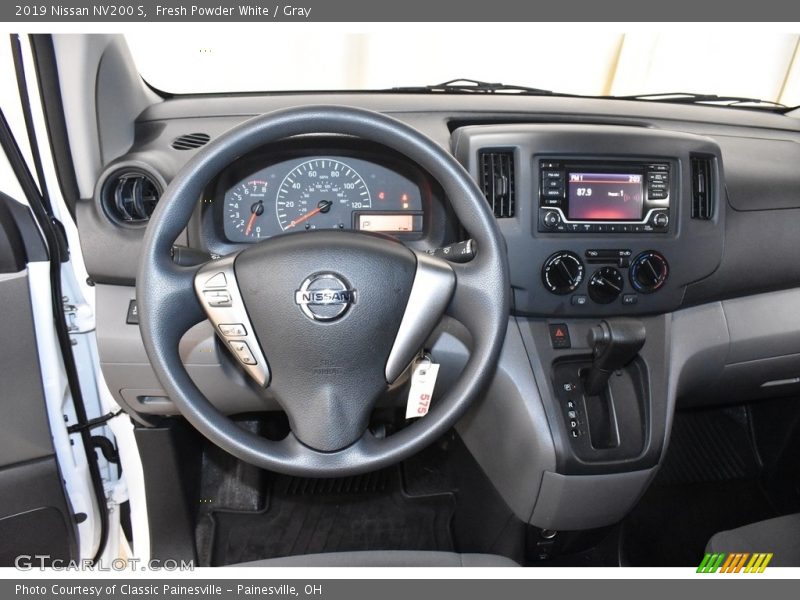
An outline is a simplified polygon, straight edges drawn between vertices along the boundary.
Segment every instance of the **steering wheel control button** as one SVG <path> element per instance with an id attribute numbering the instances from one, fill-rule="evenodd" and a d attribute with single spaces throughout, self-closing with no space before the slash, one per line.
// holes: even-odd
<path id="1" fill-rule="evenodd" d="M 270 370 L 260 344 L 253 334 L 254 330 L 245 307 L 234 269 L 234 263 L 239 253 L 210 261 L 200 268 L 195 276 L 194 283 L 195 292 L 204 310 L 218 337 L 225 341 L 245 371 L 250 376 L 261 386 L 267 386 L 270 381 Z"/>
<path id="2" fill-rule="evenodd" d="M 553 349 L 567 349 L 571 348 L 571 344 L 568 327 L 565 323 L 548 324 L 549 330 L 550 338 Z"/>
<path id="3" fill-rule="evenodd" d="M 243 324 L 239 323 L 233 324 L 220 324 L 218 327 L 221 334 L 226 337 L 243 337 L 247 336 L 247 330 Z"/>
<path id="4" fill-rule="evenodd" d="M 219 272 L 207 279 L 203 287 L 207 289 L 220 288 L 225 288 L 227 285 L 227 281 L 224 272 Z"/>
<path id="5" fill-rule="evenodd" d="M 220 290 L 216 291 L 205 291 L 204 294 L 206 300 L 209 306 L 214 307 L 228 307 L 232 306 L 231 297 L 228 291 Z"/>
<path id="6" fill-rule="evenodd" d="M 323 321 L 330 321 L 342 316 L 356 299 L 356 292 L 338 275 L 331 273 L 319 273 L 304 280 L 299 289 L 295 293 L 295 301 L 306 316 L 312 320 Z"/>
<path id="7" fill-rule="evenodd" d="M 232 341 L 230 344 L 231 349 L 233 350 L 239 360 L 246 365 L 254 365 L 258 364 L 246 342 L 238 341 Z"/>

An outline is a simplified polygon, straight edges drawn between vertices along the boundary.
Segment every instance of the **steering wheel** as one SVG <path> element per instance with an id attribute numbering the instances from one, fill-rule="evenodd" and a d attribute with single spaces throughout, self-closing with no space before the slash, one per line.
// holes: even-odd
<path id="1" fill-rule="evenodd" d="M 280 473 L 316 477 L 354 475 L 391 465 L 426 447 L 451 428 L 493 376 L 507 327 L 510 293 L 505 245 L 485 198 L 465 169 L 446 150 L 416 130 L 388 116 L 350 107 L 312 106 L 274 112 L 248 120 L 217 138 L 198 152 L 173 179 L 152 216 L 145 235 L 136 291 L 143 342 L 158 379 L 183 416 L 209 440 L 245 462 Z M 477 255 L 468 263 L 456 264 L 411 249 L 388 237 L 352 231 L 305 231 L 277 236 L 198 267 L 179 267 L 171 258 L 172 243 L 186 226 L 207 183 L 233 160 L 266 144 L 305 134 L 336 134 L 354 136 L 392 148 L 423 167 L 440 183 L 458 219 L 476 242 Z M 270 388 L 289 419 L 290 433 L 281 441 L 268 440 L 242 428 L 218 410 L 201 393 L 183 366 L 178 349 L 182 334 L 206 317 L 257 385 Z M 472 339 L 469 361 L 455 382 L 432 401 L 430 412 L 392 435 L 381 438 L 368 431 L 369 417 L 378 398 L 405 372 L 445 313 L 464 325 Z"/>

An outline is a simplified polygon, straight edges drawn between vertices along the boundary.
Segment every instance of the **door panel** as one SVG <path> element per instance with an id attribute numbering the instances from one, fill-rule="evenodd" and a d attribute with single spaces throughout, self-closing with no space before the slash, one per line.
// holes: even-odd
<path id="1" fill-rule="evenodd" d="M 30 260 L 42 260 L 44 246 L 28 209 L 0 192 L 0 306 L 4 307 L 0 315 L 0 458 L 0 566 L 13 566 L 15 557 L 23 555 L 45 554 L 54 559 L 76 558 L 76 528 L 66 498 L 52 443 L 44 395 L 32 313 L 27 265 Z"/>

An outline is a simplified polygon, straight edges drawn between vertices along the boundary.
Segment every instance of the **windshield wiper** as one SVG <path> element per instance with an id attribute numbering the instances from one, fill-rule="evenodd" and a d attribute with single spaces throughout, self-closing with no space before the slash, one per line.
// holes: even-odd
<path id="1" fill-rule="evenodd" d="M 789 107 L 780 103 L 772 101 L 739 96 L 677 92 L 666 92 L 635 95 L 617 96 L 611 96 L 610 98 L 621 100 L 641 100 L 654 102 L 696 104 L 706 104 L 737 107 L 752 107 L 772 109 L 789 109 Z"/>
<path id="2" fill-rule="evenodd" d="M 471 79 L 460 78 L 433 85 L 400 87 L 394 87 L 389 91 L 403 93 L 476 93 L 480 94 L 513 93 L 524 95 L 568 95 L 554 92 L 549 90 L 525 86 L 499 83 L 494 83 Z"/>

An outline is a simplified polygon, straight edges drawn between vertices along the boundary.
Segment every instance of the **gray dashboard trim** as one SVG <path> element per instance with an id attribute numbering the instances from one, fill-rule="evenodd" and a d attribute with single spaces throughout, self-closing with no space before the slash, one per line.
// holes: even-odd
<path id="1" fill-rule="evenodd" d="M 679 374 L 674 392 L 681 406 L 699 406 L 728 403 L 780 396 L 797 395 L 800 391 L 800 316 L 796 307 L 800 305 L 800 288 L 760 294 L 692 307 L 673 313 L 673 370 Z"/>
<path id="2" fill-rule="evenodd" d="M 542 472 L 556 470 L 555 449 L 550 429 L 539 392 L 516 320 L 511 318 L 497 370 L 483 398 L 477 401 L 455 427 L 470 451 L 511 509 L 522 521 L 528 522 L 537 499 Z M 432 349 L 433 355 L 438 362 L 453 361 L 461 352 L 466 353 L 466 347 L 436 345 Z M 466 362 L 466 354 L 458 359 Z M 446 368 L 442 372 L 450 372 L 453 368 Z"/>
<path id="3" fill-rule="evenodd" d="M 647 470 L 604 475 L 565 476 L 548 470 L 543 474 L 540 493 L 530 523 L 544 529 L 557 530 L 583 530 L 606 526 L 615 523 L 628 513 L 646 489 L 658 469 L 653 468 Z"/>
<path id="4" fill-rule="evenodd" d="M 548 120 L 564 117 L 579 122 L 591 117 L 632 121 L 637 118 L 640 123 L 656 120 L 682 121 L 737 126 L 747 126 L 800 131 L 800 118 L 765 111 L 743 110 L 710 106 L 684 105 L 605 99 L 497 95 L 417 94 L 383 93 L 378 92 L 367 94 L 327 93 L 313 94 L 314 102 L 338 105 L 357 106 L 398 116 L 410 113 L 438 113 L 442 116 L 460 113 L 464 117 L 518 120 L 524 117 Z M 246 117 L 286 107 L 308 104 L 309 94 L 266 94 L 261 96 L 177 97 L 150 107 L 139 117 L 139 121 L 147 121 L 180 118 L 212 118 L 222 116 L 235 116 Z"/>

